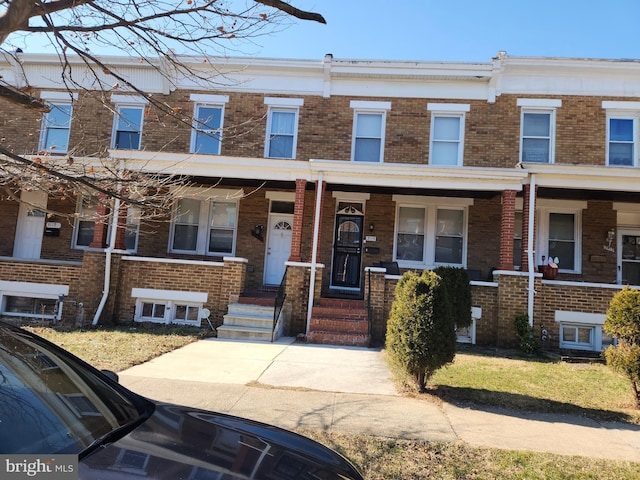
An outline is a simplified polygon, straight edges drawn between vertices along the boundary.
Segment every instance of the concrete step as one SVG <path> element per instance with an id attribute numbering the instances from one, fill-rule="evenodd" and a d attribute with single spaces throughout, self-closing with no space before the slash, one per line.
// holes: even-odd
<path id="1" fill-rule="evenodd" d="M 264 305 L 249 304 L 243 303 L 233 303 L 228 306 L 228 314 L 237 317 L 245 317 L 269 319 L 273 320 L 274 310 L 274 306 L 272 305 L 268 306 Z"/>
<path id="2" fill-rule="evenodd" d="M 256 340 L 269 342 L 271 341 L 272 333 L 271 328 L 266 329 L 264 328 L 230 325 L 224 325 L 217 328 L 217 337 L 221 339 L 231 339 L 252 340 Z"/>

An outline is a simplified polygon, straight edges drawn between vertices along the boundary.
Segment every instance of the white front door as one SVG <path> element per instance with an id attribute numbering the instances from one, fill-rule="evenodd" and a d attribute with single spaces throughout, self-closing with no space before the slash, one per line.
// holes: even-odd
<path id="1" fill-rule="evenodd" d="M 278 285 L 281 283 L 285 269 L 285 262 L 289 259 L 291 252 L 293 215 L 271 214 L 269 221 L 269 229 L 267 233 L 266 255 L 265 264 L 264 284 L 269 285 Z"/>
<path id="2" fill-rule="evenodd" d="M 47 193 L 40 191 L 22 191 L 15 236 L 13 256 L 17 258 L 34 259 L 40 258 L 41 249 L 46 217 Z"/>

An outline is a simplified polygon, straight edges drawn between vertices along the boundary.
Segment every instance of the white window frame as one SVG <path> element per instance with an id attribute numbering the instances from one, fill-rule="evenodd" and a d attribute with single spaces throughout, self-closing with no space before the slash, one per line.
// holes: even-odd
<path id="1" fill-rule="evenodd" d="M 534 99 L 518 98 L 516 106 L 521 107 L 520 120 L 520 133 L 519 158 L 522 163 L 545 164 L 555 164 L 555 148 L 556 126 L 556 110 L 562 106 L 562 101 L 554 99 Z M 549 157 L 547 162 L 527 162 L 524 158 L 524 120 L 525 114 L 549 114 Z M 542 138 L 546 139 L 548 137 L 526 137 L 529 138 Z"/>
<path id="2" fill-rule="evenodd" d="M 69 285 L 44 284 L 27 282 L 0 281 L 0 315 L 30 318 L 43 318 L 43 314 L 30 314 L 18 312 L 6 312 L 6 297 L 23 297 L 35 299 L 58 300 L 57 311 L 52 315 L 44 315 L 44 318 L 57 321 L 61 320 L 63 305 L 63 300 L 69 293 Z"/>
<path id="3" fill-rule="evenodd" d="M 429 155 L 429 164 L 442 167 L 455 166 L 459 166 L 463 165 L 464 151 L 465 127 L 466 112 L 470 112 L 470 104 L 448 104 L 428 103 L 427 110 L 431 112 Z M 438 118 L 448 118 L 459 118 L 459 136 L 456 141 L 435 139 L 434 137 L 435 125 Z M 457 158 L 455 164 L 434 164 L 435 160 L 433 155 L 434 149 L 434 143 L 455 143 L 458 147 Z"/>
<path id="4" fill-rule="evenodd" d="M 239 206 L 239 200 L 243 195 L 243 190 L 231 190 L 215 189 L 210 191 L 206 190 L 201 192 L 199 189 L 193 189 L 193 195 L 184 194 L 184 199 L 200 201 L 200 208 L 197 227 L 198 226 L 196 245 L 196 250 L 185 250 L 173 248 L 177 215 L 178 202 L 177 201 L 172 216 L 168 248 L 168 252 L 172 253 L 191 254 L 213 256 L 234 256 L 236 249 L 238 228 Z M 209 231 L 213 226 L 211 223 L 213 211 L 212 206 L 216 203 L 235 203 L 235 215 L 234 226 L 228 230 L 233 230 L 232 247 L 232 252 L 209 252 Z"/>
<path id="5" fill-rule="evenodd" d="M 574 269 L 569 269 L 563 268 L 562 257 L 560 260 L 558 272 L 581 274 L 582 261 L 582 211 L 588 207 L 585 201 L 562 201 L 543 199 L 538 199 L 537 216 L 538 214 L 537 225 L 538 225 L 536 255 L 537 264 L 542 264 L 542 256 L 545 255 L 545 265 L 548 261 L 550 214 L 574 214 L 574 240 L 575 244 L 574 253 Z"/>
<path id="6" fill-rule="evenodd" d="M 265 158 L 296 159 L 297 146 L 299 122 L 299 113 L 300 107 L 304 105 L 304 100 L 297 98 L 265 97 L 264 104 L 268 106 L 264 156 Z M 271 130 L 272 126 L 272 117 L 274 113 L 292 113 L 294 116 L 294 126 L 292 134 L 292 151 L 290 157 L 280 157 L 271 155 L 270 150 L 272 134 Z M 283 136 L 282 134 L 277 134 Z"/>
<path id="7" fill-rule="evenodd" d="M 393 200 L 396 204 L 394 224 L 393 260 L 398 262 L 398 266 L 402 268 L 410 268 L 429 269 L 444 265 L 466 268 L 467 262 L 468 240 L 468 207 L 473 205 L 473 199 L 437 197 L 428 197 L 393 195 Z M 437 210 L 459 210 L 463 212 L 463 239 L 462 264 L 436 262 Z M 423 261 L 404 260 L 397 258 L 397 247 L 400 208 L 417 208 L 424 209 L 425 215 L 424 222 L 425 226 L 423 252 Z"/>
<path id="8" fill-rule="evenodd" d="M 78 195 L 76 206 L 76 212 L 74 222 L 72 240 L 72 249 L 83 250 L 95 249 L 87 245 L 78 245 L 78 238 L 80 222 L 86 222 L 93 221 L 94 225 L 98 217 L 92 219 L 87 217 L 83 217 L 84 200 L 91 202 L 93 197 L 85 195 Z M 111 238 L 110 237 L 111 221 L 107 221 L 107 239 Z M 96 207 L 99 203 L 96 199 Z M 95 233 L 95 226 L 94 231 Z"/>
<path id="9" fill-rule="evenodd" d="M 66 143 L 63 147 L 57 145 L 55 149 L 47 149 L 46 146 L 47 139 L 51 128 L 48 123 L 48 116 L 50 112 L 44 114 L 42 120 L 42 125 L 39 142 L 39 150 L 44 151 L 50 154 L 66 154 L 69 149 L 69 145 L 71 126 L 73 115 L 73 102 L 78 99 L 78 93 L 58 92 L 42 92 L 40 97 L 53 109 L 59 106 L 70 106 L 69 117 L 69 124 L 66 130 Z"/>
<path id="10" fill-rule="evenodd" d="M 606 153 L 605 164 L 612 167 L 631 168 L 640 166 L 640 162 L 639 158 L 640 154 L 638 146 L 640 137 L 640 102 L 630 101 L 602 101 L 602 108 L 606 110 Z M 632 165 L 614 165 L 610 164 L 610 121 L 613 119 L 628 120 L 633 120 L 633 135 L 632 146 L 633 150 L 632 159 Z"/>
<path id="11" fill-rule="evenodd" d="M 555 321 L 559 326 L 559 335 L 558 342 L 559 348 L 575 350 L 596 351 L 601 351 L 603 347 L 603 339 L 604 335 L 602 327 L 606 318 L 606 314 L 599 314 L 583 312 L 555 311 Z M 577 338 L 577 329 L 580 328 L 590 329 L 590 343 L 566 342 L 563 339 L 564 328 L 572 329 L 576 329 L 576 340 Z M 616 344 L 614 339 L 613 344 Z"/>
<path id="12" fill-rule="evenodd" d="M 180 324 L 185 325 L 200 326 L 202 317 L 203 307 L 207 300 L 208 296 L 207 292 L 190 292 L 182 291 L 133 288 L 131 294 L 132 298 L 135 298 L 135 306 L 134 321 L 139 322 L 147 322 L 167 324 Z M 180 320 L 176 319 L 177 308 L 181 306 L 198 309 L 197 320 Z M 148 316 L 143 315 L 144 304 L 160 305 L 164 306 L 164 312 L 162 317 Z"/>
<path id="13" fill-rule="evenodd" d="M 142 137 L 144 129 L 144 125 L 145 109 L 148 103 L 148 100 L 141 96 L 127 95 L 112 95 L 111 101 L 115 104 L 114 110 L 115 110 L 112 127 L 111 144 L 111 148 L 116 148 L 116 136 L 118 131 L 121 131 L 118 128 L 120 118 L 120 110 L 123 108 L 134 108 L 141 109 L 140 124 L 138 132 L 139 136 L 138 146 L 133 150 L 140 150 L 142 146 Z M 120 149 L 127 150 L 122 148 L 117 148 Z"/>
<path id="14" fill-rule="evenodd" d="M 362 114 L 368 114 L 381 115 L 380 148 L 378 160 L 366 161 L 358 161 L 358 163 L 384 163 L 386 124 L 387 113 L 391 108 L 391 102 L 375 101 L 350 101 L 350 107 L 354 110 L 353 117 L 351 156 L 351 161 L 356 162 L 355 158 L 356 150 L 356 145 L 358 137 L 356 135 L 358 123 L 358 116 Z M 377 137 L 366 137 L 369 138 L 379 138 Z"/>
<path id="15" fill-rule="evenodd" d="M 222 147 L 222 136 L 224 125 L 225 107 L 229 100 L 229 96 L 225 95 L 191 94 L 189 99 L 194 102 L 194 113 L 190 144 L 190 153 L 210 155 L 220 155 Z M 216 108 L 220 109 L 220 126 L 215 130 L 204 130 L 200 128 L 198 120 L 199 116 L 199 111 L 201 107 L 208 108 Z M 210 133 L 214 134 L 218 140 L 218 147 L 217 152 L 200 152 L 196 151 L 196 142 L 199 129 L 205 134 Z"/>

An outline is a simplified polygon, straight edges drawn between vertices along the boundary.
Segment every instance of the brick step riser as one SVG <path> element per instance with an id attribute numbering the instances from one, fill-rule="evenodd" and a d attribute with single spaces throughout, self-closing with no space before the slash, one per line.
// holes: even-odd
<path id="1" fill-rule="evenodd" d="M 331 332 L 311 332 L 307 337 L 307 341 L 310 343 L 331 345 L 354 346 L 367 347 L 370 342 L 370 337 L 367 335 L 354 335 L 342 334 Z"/>
<path id="2" fill-rule="evenodd" d="M 327 331 L 341 333 L 350 333 L 367 334 L 369 329 L 368 321 L 343 321 L 332 319 L 316 318 L 312 317 L 310 321 L 310 332 L 323 331 Z"/>
<path id="3" fill-rule="evenodd" d="M 320 298 L 318 304 L 320 306 L 334 307 L 345 308 L 365 308 L 366 303 L 362 300 L 339 299 L 325 298 Z"/>
<path id="4" fill-rule="evenodd" d="M 313 307 L 312 311 L 312 315 L 322 316 L 323 317 L 346 318 L 365 318 L 368 316 L 368 312 L 364 309 L 342 309 L 322 307 Z"/>

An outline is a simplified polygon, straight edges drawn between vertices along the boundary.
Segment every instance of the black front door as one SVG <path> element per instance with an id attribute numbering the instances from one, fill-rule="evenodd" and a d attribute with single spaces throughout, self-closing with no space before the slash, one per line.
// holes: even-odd
<path id="1" fill-rule="evenodd" d="M 331 286 L 341 288 L 356 289 L 360 289 L 360 273 L 362 242 L 363 238 L 362 233 L 363 217 L 358 215 L 337 214 L 336 219 L 336 225 L 334 242 L 333 261 L 331 279 Z"/>

